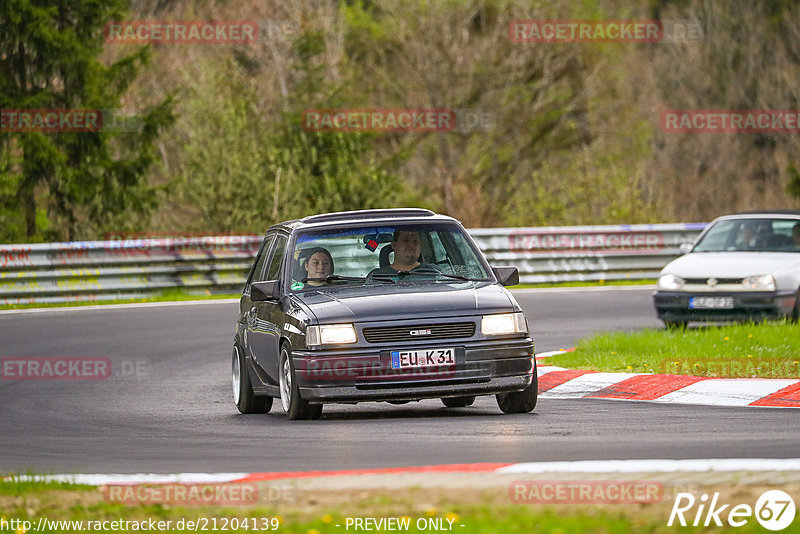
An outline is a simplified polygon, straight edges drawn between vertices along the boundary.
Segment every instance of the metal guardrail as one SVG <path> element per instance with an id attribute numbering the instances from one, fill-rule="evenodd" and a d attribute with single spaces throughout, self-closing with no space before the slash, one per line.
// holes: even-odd
<path id="1" fill-rule="evenodd" d="M 0 304 L 93 301 L 134 298 L 174 288 L 183 288 L 206 293 L 235 292 L 240 290 L 262 237 L 241 235 L 176 238 L 138 239 L 19 245 L 0 245 Z M 612 280 L 653 278 L 666 263 L 677 256 L 679 244 L 693 241 L 706 223 L 682 224 L 473 229 L 469 231 L 492 265 L 512 265 L 519 268 L 521 283 Z"/>

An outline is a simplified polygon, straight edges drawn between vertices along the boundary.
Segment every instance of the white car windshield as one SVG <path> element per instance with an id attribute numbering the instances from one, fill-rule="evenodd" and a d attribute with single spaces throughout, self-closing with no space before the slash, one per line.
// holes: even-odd
<path id="1" fill-rule="evenodd" d="M 371 283 L 412 283 L 436 281 L 465 281 L 490 280 L 489 275 L 478 252 L 458 225 L 440 224 L 353 227 L 308 231 L 298 235 L 291 258 L 292 262 L 291 289 L 295 291 L 305 291 L 320 285 L 345 285 Z M 401 249 L 410 260 L 404 264 L 397 258 L 393 245 Z"/>
<path id="2" fill-rule="evenodd" d="M 800 252 L 800 220 L 795 219 L 751 218 L 746 219 L 731 219 L 719 221 L 711 227 L 693 249 L 692 252 L 713 252 L 736 251 L 765 252 Z"/>

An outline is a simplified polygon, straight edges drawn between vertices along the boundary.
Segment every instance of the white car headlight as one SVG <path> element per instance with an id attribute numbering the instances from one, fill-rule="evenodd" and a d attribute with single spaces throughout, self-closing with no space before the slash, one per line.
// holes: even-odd
<path id="1" fill-rule="evenodd" d="M 528 333 L 527 324 L 523 313 L 517 312 L 515 313 L 488 315 L 482 316 L 481 327 L 481 331 L 483 335 L 505 335 L 519 333 Z"/>
<path id="2" fill-rule="evenodd" d="M 664 274 L 659 277 L 657 284 L 658 289 L 669 290 L 677 290 L 683 287 L 685 283 L 684 279 L 673 274 Z"/>
<path id="3" fill-rule="evenodd" d="M 308 326 L 306 332 L 306 344 L 309 346 L 332 344 L 342 344 L 355 343 L 357 340 L 356 330 L 353 324 L 334 324 L 330 325 Z"/>
<path id="4" fill-rule="evenodd" d="M 775 278 L 770 274 L 765 275 L 747 277 L 742 282 L 743 287 L 748 290 L 765 291 L 774 291 L 776 288 Z"/>

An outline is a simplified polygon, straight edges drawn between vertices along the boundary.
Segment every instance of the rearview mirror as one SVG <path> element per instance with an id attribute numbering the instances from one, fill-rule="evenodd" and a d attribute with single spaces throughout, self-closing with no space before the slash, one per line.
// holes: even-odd
<path id="1" fill-rule="evenodd" d="M 266 281 L 254 282 L 251 287 L 251 301 L 260 301 L 279 300 L 281 295 L 279 285 L 277 280 Z"/>
<path id="2" fill-rule="evenodd" d="M 683 255 L 687 254 L 691 251 L 693 247 L 693 243 L 684 243 L 679 246 L 679 251 L 681 255 Z"/>
<path id="3" fill-rule="evenodd" d="M 506 286 L 511 286 L 519 284 L 519 273 L 517 267 L 492 267 L 493 272 L 501 285 Z"/>

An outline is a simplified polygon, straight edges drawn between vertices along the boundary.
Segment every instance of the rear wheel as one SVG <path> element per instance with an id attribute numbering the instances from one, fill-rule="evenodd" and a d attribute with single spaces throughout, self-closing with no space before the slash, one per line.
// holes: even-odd
<path id="1" fill-rule="evenodd" d="M 253 392 L 252 385 L 249 374 L 247 364 L 239 348 L 235 345 L 233 349 L 232 360 L 232 384 L 234 400 L 238 410 L 244 414 L 268 412 L 271 408 L 273 400 L 270 396 L 256 396 Z"/>
<path id="2" fill-rule="evenodd" d="M 311 404 L 301 397 L 296 381 L 289 348 L 285 344 L 281 346 L 280 361 L 280 371 L 279 382 L 282 407 L 290 420 L 317 419 L 321 418 L 322 408 L 322 404 Z"/>
<path id="3" fill-rule="evenodd" d="M 444 405 L 449 408 L 454 408 L 471 406 L 475 402 L 476 396 L 463 396 L 461 397 L 450 397 L 442 398 L 441 400 Z"/>
<path id="4" fill-rule="evenodd" d="M 800 289 L 799 289 L 795 296 L 795 305 L 792 312 L 790 319 L 793 322 L 797 322 L 800 317 Z"/>
<path id="5" fill-rule="evenodd" d="M 538 381 L 536 372 L 534 368 L 532 383 L 522 391 L 496 394 L 496 398 L 498 405 L 502 412 L 506 414 L 527 413 L 533 411 L 537 403 L 538 393 Z"/>

